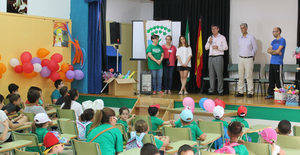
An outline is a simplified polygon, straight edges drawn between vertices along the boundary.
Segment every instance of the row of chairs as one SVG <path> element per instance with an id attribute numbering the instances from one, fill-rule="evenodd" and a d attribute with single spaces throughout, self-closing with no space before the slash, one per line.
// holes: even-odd
<path id="1" fill-rule="evenodd" d="M 270 66 L 269 64 L 265 64 L 263 73 L 261 73 L 261 64 L 254 64 L 253 71 L 254 74 L 256 74 L 256 77 L 253 79 L 255 88 L 255 84 L 258 84 L 257 94 L 259 93 L 259 89 L 261 90 L 261 94 L 265 94 L 266 90 L 266 86 L 265 85 L 269 83 L 268 75 L 269 69 L 270 71 Z M 296 64 L 284 64 L 283 67 L 282 72 L 283 70 L 282 77 L 283 84 L 295 84 L 295 82 L 298 86 L 299 80 L 295 79 L 296 80 L 287 80 L 285 77 L 285 73 L 296 73 L 298 72 L 297 68 L 300 66 Z M 224 82 L 234 83 L 235 85 L 235 95 L 237 91 L 237 84 L 239 79 L 234 77 L 227 77 L 229 78 L 224 78 Z M 238 71 L 238 64 L 229 64 L 227 68 L 227 71 L 230 73 L 237 73 Z M 205 81 L 209 81 L 211 79 L 208 77 L 203 77 L 204 82 Z M 202 84 L 202 92 L 205 87 Z M 245 83 L 247 82 L 245 79 Z M 246 86 L 246 90 L 247 92 L 247 88 Z M 264 75 L 264 77 L 261 76 Z"/>

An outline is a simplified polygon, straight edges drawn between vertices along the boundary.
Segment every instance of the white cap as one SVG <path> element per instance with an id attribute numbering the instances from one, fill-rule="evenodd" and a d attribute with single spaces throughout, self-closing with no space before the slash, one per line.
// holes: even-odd
<path id="1" fill-rule="evenodd" d="M 224 113 L 224 108 L 220 106 L 216 106 L 213 111 L 213 116 L 217 119 L 221 119 L 223 117 Z"/>
<path id="2" fill-rule="evenodd" d="M 43 124 L 41 123 L 51 122 L 51 121 L 47 114 L 45 113 L 39 113 L 37 114 L 36 114 L 34 118 L 34 122 L 37 124 Z"/>

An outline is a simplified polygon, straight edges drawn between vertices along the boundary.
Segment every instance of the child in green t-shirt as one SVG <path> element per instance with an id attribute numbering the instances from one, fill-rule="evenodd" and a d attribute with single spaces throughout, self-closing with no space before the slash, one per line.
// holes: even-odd
<path id="1" fill-rule="evenodd" d="M 152 126 L 152 130 L 151 134 L 153 131 L 153 134 L 156 135 L 154 132 L 157 131 L 160 126 L 170 124 L 175 121 L 171 120 L 172 121 L 164 121 L 156 116 L 160 115 L 159 114 L 160 105 L 158 104 L 154 105 L 149 106 L 148 111 L 148 112 L 150 116 Z"/>
<path id="2" fill-rule="evenodd" d="M 134 117 L 135 119 L 135 115 L 134 114 L 129 118 L 130 113 L 128 108 L 127 107 L 123 107 L 119 109 L 119 118 L 117 122 L 118 123 L 122 124 L 125 128 L 125 131 L 128 132 L 128 122 L 130 122 Z"/>
<path id="3" fill-rule="evenodd" d="M 250 128 L 250 127 L 249 123 L 245 120 L 245 118 L 247 114 L 247 108 L 243 106 L 240 106 L 238 109 L 237 115 L 239 115 L 232 120 L 230 121 L 233 122 L 237 121 L 242 123 L 245 128 Z"/>
<path id="4" fill-rule="evenodd" d="M 245 145 L 241 144 L 244 142 L 240 140 L 239 139 L 239 138 L 242 134 L 243 125 L 239 122 L 235 121 L 236 122 L 231 122 L 228 126 L 228 134 L 230 138 L 229 144 L 230 143 L 238 143 L 239 145 L 233 147 L 235 151 L 235 154 L 242 155 L 248 155 L 249 153 Z"/>
<path id="5" fill-rule="evenodd" d="M 223 123 L 223 128 L 224 126 L 227 130 L 228 127 L 228 123 L 222 119 L 225 117 L 223 117 L 224 113 L 224 108 L 220 106 L 216 106 L 213 111 L 213 115 L 215 119 L 212 121 L 216 122 L 220 122 Z"/>

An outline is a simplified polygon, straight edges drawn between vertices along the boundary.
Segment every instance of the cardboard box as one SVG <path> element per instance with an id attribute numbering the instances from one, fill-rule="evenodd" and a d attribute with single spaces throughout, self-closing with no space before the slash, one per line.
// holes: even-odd
<path id="1" fill-rule="evenodd" d="M 133 79 L 132 78 L 128 79 L 112 78 L 111 78 L 105 82 L 108 83 L 109 83 L 109 93 L 110 95 L 119 96 L 133 96 L 134 94 L 134 86 L 136 83 L 137 82 Z"/>

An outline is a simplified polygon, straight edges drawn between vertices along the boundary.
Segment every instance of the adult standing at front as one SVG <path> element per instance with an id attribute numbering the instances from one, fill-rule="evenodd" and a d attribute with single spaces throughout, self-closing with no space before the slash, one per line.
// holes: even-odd
<path id="1" fill-rule="evenodd" d="M 219 34 L 219 28 L 216 24 L 211 26 L 212 36 L 209 37 L 205 47 L 206 50 L 209 50 L 209 56 L 208 65 L 210 82 L 210 86 L 208 94 L 210 95 L 214 95 L 216 94 L 215 89 L 215 81 L 216 77 L 215 76 L 217 75 L 218 84 L 217 91 L 220 96 L 224 95 L 223 88 L 223 78 L 224 62 L 223 58 L 224 54 L 224 51 L 228 50 L 228 46 L 226 40 L 226 39 L 223 35 Z"/>
<path id="2" fill-rule="evenodd" d="M 269 75 L 269 79 L 268 96 L 266 96 L 266 99 L 270 99 L 274 98 L 274 91 L 275 85 L 277 88 L 281 88 L 281 76 L 283 61 L 285 50 L 286 44 L 286 40 L 282 37 L 281 36 L 281 28 L 277 27 L 276 26 L 273 30 L 273 35 L 275 38 L 271 43 L 271 47 L 269 47 L 267 51 L 271 56 L 270 66 Z"/>
<path id="3" fill-rule="evenodd" d="M 176 57 L 176 48 L 173 44 L 172 46 L 172 37 L 173 36 L 169 35 L 165 37 L 166 41 L 166 44 L 164 45 L 162 45 L 162 47 L 164 51 L 163 68 L 163 72 L 164 72 L 163 76 L 164 78 L 164 82 L 165 94 L 171 94 L 172 85 L 173 79 L 173 73 L 175 65 Z"/>
<path id="4" fill-rule="evenodd" d="M 184 94 L 187 95 L 188 93 L 186 89 L 186 86 L 188 75 L 191 70 L 191 64 L 192 50 L 190 46 L 188 44 L 185 37 L 184 36 L 180 36 L 179 41 L 179 46 L 176 54 L 178 61 L 177 66 L 177 70 L 178 70 L 180 74 L 181 84 L 181 88 L 179 94 L 180 95 Z"/>
<path id="5" fill-rule="evenodd" d="M 164 94 L 163 93 L 161 90 L 162 81 L 163 69 L 162 61 L 164 57 L 164 55 L 162 47 L 158 44 L 159 38 L 159 36 L 157 35 L 153 35 L 151 36 L 152 44 L 147 47 L 146 52 L 148 60 L 148 67 L 151 71 L 152 77 L 152 81 L 153 95 L 157 94 L 158 91 L 160 94 Z"/>
<path id="6" fill-rule="evenodd" d="M 242 35 L 238 40 L 239 46 L 239 58 L 238 71 L 239 75 L 238 90 L 238 94 L 235 95 L 235 97 L 243 97 L 244 95 L 244 78 L 246 78 L 247 82 L 248 92 L 247 97 L 249 98 L 253 97 L 254 92 L 253 88 L 253 68 L 254 64 L 253 64 L 256 51 L 257 51 L 257 46 L 256 42 L 255 37 L 247 32 L 248 28 L 248 27 L 247 23 L 242 23 L 240 26 L 241 31 Z"/>

